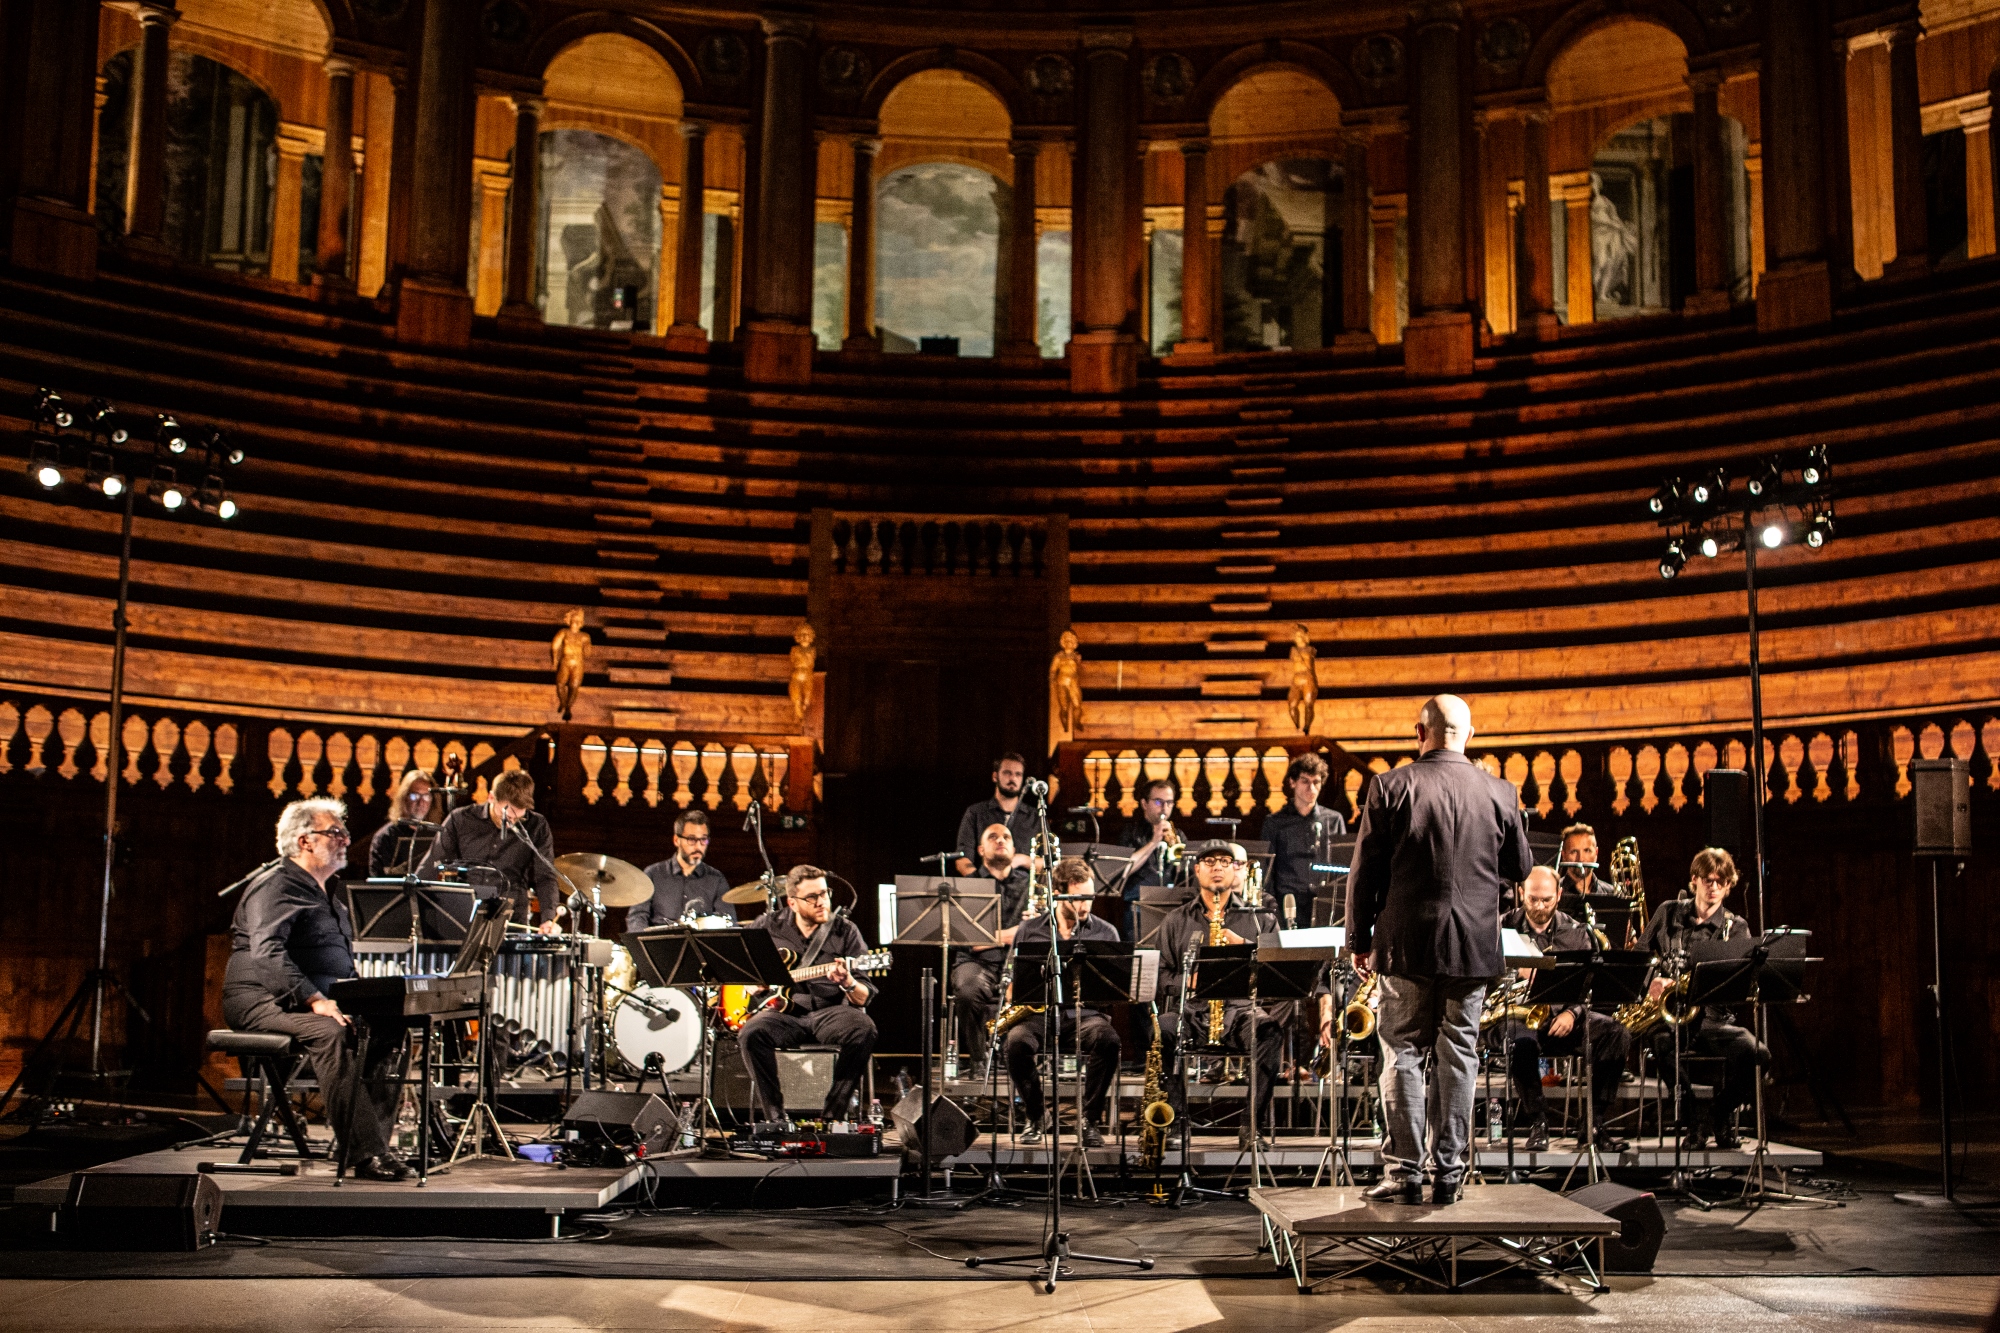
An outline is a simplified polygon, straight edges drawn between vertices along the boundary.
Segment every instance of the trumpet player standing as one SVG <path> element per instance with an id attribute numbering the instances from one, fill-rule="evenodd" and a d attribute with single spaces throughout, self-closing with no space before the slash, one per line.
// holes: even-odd
<path id="1" fill-rule="evenodd" d="M 1501 1021 L 1499 1038 L 1508 1054 L 1510 1074 L 1519 1104 L 1517 1123 L 1526 1125 L 1528 1151 L 1547 1150 L 1550 1141 L 1540 1073 L 1541 1058 L 1567 1056 L 1582 1048 L 1584 1005 L 1576 1004 L 1554 1011 L 1537 1027 L 1512 1014 Z M 1591 949 L 1593 943 L 1583 925 L 1557 909 L 1562 890 L 1552 869 L 1536 866 L 1522 887 L 1522 906 L 1502 917 L 1501 926 L 1518 932 L 1544 952 Z M 1588 1014 L 1596 1145 L 1601 1152 L 1622 1152 L 1628 1145 L 1607 1129 L 1630 1046 L 1629 1032 L 1609 1015 L 1593 1011 Z M 1531 978 L 1533 969 L 1523 969 L 1520 977 Z"/>
<path id="2" fill-rule="evenodd" d="M 1086 1003 L 1079 1022 L 1074 1005 L 1066 1005 L 1055 1015 L 1059 1047 L 1078 1052 L 1084 1065 L 1084 1092 L 1079 1137 L 1086 1148 L 1100 1147 L 1105 1139 L 1099 1127 L 1121 1056 L 1120 1040 L 1108 1014 Z M 1014 943 L 1020 959 L 1046 955 L 1051 917 L 1063 941 L 1080 940 L 1118 941 L 1118 930 L 1092 914 L 1094 879 L 1090 868 L 1081 858 L 1067 857 L 1058 862 L 1053 873 L 1054 904 L 1050 914 L 1028 918 L 1020 927 Z M 1004 1038 L 1004 1054 L 1013 1089 L 1023 1104 L 1026 1127 L 1016 1138 L 1024 1147 L 1042 1143 L 1046 1130 L 1045 1093 L 1035 1063 L 1046 1039 L 1045 1013 L 1029 1013 L 1008 1028 Z"/>
<path id="3" fill-rule="evenodd" d="M 1348 887 L 1348 943 L 1357 972 L 1381 976 L 1378 1033 L 1383 1059 L 1379 1081 L 1387 1126 L 1384 1181 L 1367 1192 L 1371 1200 L 1419 1203 L 1429 1144 L 1434 1203 L 1455 1202 L 1466 1169 L 1476 1077 L 1479 1025 L 1486 986 L 1504 970 L 1498 916 L 1503 885 L 1525 880 L 1533 864 L 1516 790 L 1471 763 L 1463 752 L 1473 733 L 1470 709 L 1456 696 L 1438 695 L 1424 705 L 1415 729 L 1421 755 L 1415 762 L 1376 776 L 1368 792 Z M 1434 1054 L 1434 1140 L 1427 1139 L 1427 1097 L 1421 1058 L 1427 1048 Z"/>

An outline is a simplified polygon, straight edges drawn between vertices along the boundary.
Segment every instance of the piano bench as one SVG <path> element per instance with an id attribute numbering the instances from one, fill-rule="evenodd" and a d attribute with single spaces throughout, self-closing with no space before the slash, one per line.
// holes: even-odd
<path id="1" fill-rule="evenodd" d="M 289 1034 L 221 1029 L 208 1032 L 206 1048 L 236 1057 L 246 1080 L 246 1099 L 250 1085 L 261 1083 L 262 1099 L 260 1110 L 237 1162 L 246 1165 L 253 1162 L 275 1115 L 301 1158 L 313 1158 L 306 1131 L 291 1100 L 289 1082 L 304 1056 Z"/>

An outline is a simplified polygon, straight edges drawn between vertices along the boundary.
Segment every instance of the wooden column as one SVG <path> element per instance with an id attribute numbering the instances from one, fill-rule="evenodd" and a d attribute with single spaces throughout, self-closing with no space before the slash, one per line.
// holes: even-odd
<path id="1" fill-rule="evenodd" d="M 697 353 L 706 351 L 709 343 L 708 332 L 700 323 L 701 310 L 706 186 L 705 149 L 707 127 L 704 122 L 683 119 L 678 128 L 683 141 L 683 162 L 676 236 L 675 275 L 672 322 L 665 335 L 672 350 Z"/>
<path id="2" fill-rule="evenodd" d="M 540 219 L 539 200 L 539 122 L 545 103 L 538 96 L 515 95 L 515 130 L 512 154 L 503 292 L 498 316 L 503 326 L 534 329 L 544 321 L 535 300 L 535 260 Z"/>
<path id="3" fill-rule="evenodd" d="M 1588 171 L 1565 174 L 1551 178 L 1552 191 L 1565 207 L 1565 274 L 1567 324 L 1577 326 L 1594 322 L 1594 292 L 1591 226 L 1592 189 Z"/>
<path id="4" fill-rule="evenodd" d="M 1884 277 L 1920 276 L 1929 270 L 1927 200 L 1922 168 L 1923 137 L 1921 99 L 1918 84 L 1917 49 L 1921 25 L 1914 20 L 1887 29 L 1890 74 L 1889 107 L 1896 258 L 1885 267 Z"/>
<path id="5" fill-rule="evenodd" d="M 1965 135 L 1967 222 L 1967 258 L 1979 258 L 1996 252 L 1996 219 L 1994 163 L 1991 129 L 1992 106 L 1964 108 L 1958 114 Z"/>
<path id="6" fill-rule="evenodd" d="M 478 159 L 476 163 L 476 183 L 480 198 L 479 229 L 474 268 L 475 274 L 474 313 L 481 316 L 495 315 L 503 304 L 507 259 L 506 246 L 510 225 L 508 216 L 512 177 L 510 164 L 502 160 Z"/>
<path id="7" fill-rule="evenodd" d="M 465 39 L 473 20 L 467 0 L 426 0 L 413 83 L 413 120 L 406 270 L 396 285 L 396 336 L 399 341 L 423 346 L 455 348 L 469 344 L 474 301 L 466 289 L 474 102 L 470 43 Z"/>
<path id="8" fill-rule="evenodd" d="M 756 193 L 751 219 L 753 271 L 744 342 L 744 375 L 752 383 L 803 385 L 810 382 L 815 341 L 811 327 L 811 265 L 806 243 L 813 214 L 809 177 L 812 144 L 806 100 L 810 79 L 806 49 L 813 30 L 809 19 L 787 15 L 765 15 L 762 20 L 766 49 Z"/>
<path id="9" fill-rule="evenodd" d="M 1727 181 L 1718 102 L 1721 74 L 1716 70 L 1691 71 L 1688 81 L 1692 97 L 1693 173 L 1693 202 L 1695 229 L 1695 291 L 1687 296 L 1683 306 L 1685 314 L 1700 315 L 1726 310 L 1730 304 L 1728 277 Z"/>
<path id="10" fill-rule="evenodd" d="M 1215 258 L 1207 232 L 1208 203 L 1209 195 L 1206 165 L 1210 147 L 1206 140 L 1192 139 L 1181 142 L 1184 179 L 1182 214 L 1182 315 L 1181 338 L 1172 348 L 1175 356 L 1207 356 L 1215 352 L 1214 315 L 1211 299 Z"/>
<path id="11" fill-rule="evenodd" d="M 1760 142 L 1751 142 L 1746 147 L 1744 161 L 1749 204 L 1751 291 L 1754 300 L 1766 268 L 1766 253 L 1764 217 L 1763 165 Z"/>
<path id="12" fill-rule="evenodd" d="M 1080 192 L 1073 200 L 1073 242 L 1081 245 L 1082 292 L 1072 295 L 1081 310 L 1081 331 L 1073 336 L 1069 349 L 1072 390 L 1081 393 L 1116 393 L 1136 386 L 1139 342 L 1126 327 L 1131 267 L 1128 246 L 1137 239 L 1127 234 L 1131 198 L 1128 174 L 1133 167 L 1130 83 L 1130 29 L 1086 29 L 1080 36 L 1084 55 Z"/>
<path id="13" fill-rule="evenodd" d="M 1373 347 L 1376 342 L 1372 318 L 1371 268 L 1369 259 L 1371 228 L 1371 194 L 1368 158 L 1371 130 L 1364 125 L 1350 130 L 1343 143 L 1342 293 L 1341 331 L 1335 340 L 1335 347 Z"/>
<path id="14" fill-rule="evenodd" d="M 358 198 L 357 242 L 354 269 L 356 294 L 372 299 L 386 282 L 396 98 L 395 88 L 387 75 L 371 69 L 364 74 L 366 91 L 360 120 L 363 142 Z"/>
<path id="15" fill-rule="evenodd" d="M 167 90 L 170 28 L 179 15 L 172 7 L 148 3 L 141 5 L 136 14 L 142 26 L 141 43 L 133 62 L 133 81 L 128 93 L 130 105 L 125 207 L 125 233 L 130 248 L 158 253 L 162 249 L 165 218 L 164 158 L 166 149 Z"/>
<path id="16" fill-rule="evenodd" d="M 875 327 L 875 300 L 877 243 L 875 223 L 875 162 L 882 146 L 879 139 L 864 137 L 855 139 L 852 146 L 852 199 L 848 266 L 847 331 L 841 350 L 866 356 L 881 352 L 881 343 Z M 1015 172 L 1013 224 L 1019 225 L 1023 167 L 1019 144 L 1015 144 Z M 1026 157 L 1027 195 L 1032 210 L 1034 157 L 1031 143 Z M 1032 211 L 1029 230 L 1032 237 Z"/>
<path id="17" fill-rule="evenodd" d="M 1013 166 L 1011 209 L 1007 239 L 1010 250 L 1006 302 L 1006 338 L 999 350 L 1000 359 L 1007 364 L 1038 365 L 1043 360 L 1038 338 L 1039 311 L 1037 206 L 1039 201 L 1037 176 L 1041 145 L 1037 140 L 1015 139 L 1008 144 Z"/>
<path id="18" fill-rule="evenodd" d="M 1375 341 L 1381 345 L 1395 344 L 1403 340 L 1398 296 L 1397 251 L 1399 228 L 1406 216 L 1406 195 L 1376 195 L 1372 200 L 1370 216 L 1373 233 L 1373 286 L 1371 304 L 1371 319 Z"/>
<path id="19" fill-rule="evenodd" d="M 328 82 L 328 95 L 322 165 L 319 220 L 315 256 L 315 285 L 325 289 L 352 290 L 348 249 L 355 166 L 353 147 L 354 65 L 344 60 L 330 57 L 324 66 Z"/>
<path id="20" fill-rule="evenodd" d="M 1472 372 L 1475 324 L 1465 301 L 1464 95 L 1460 77 L 1461 6 L 1454 0 L 1427 0 L 1412 12 L 1410 191 L 1410 257 L 1411 315 L 1404 334 L 1406 372 L 1415 377 L 1461 376 Z"/>
<path id="21" fill-rule="evenodd" d="M 0 136 L 0 208 L 4 208 L 7 254 L 15 266 L 79 280 L 95 278 L 97 261 L 97 229 L 90 207 L 94 183 L 90 177 L 99 6 L 74 0 L 11 0 L 4 13 L 9 50 L 1 51 L 6 79 L 4 136 Z"/>
<path id="22" fill-rule="evenodd" d="M 1553 340 L 1560 325 L 1554 310 L 1553 261 L 1554 256 L 1550 206 L 1552 199 L 1548 165 L 1548 132 L 1550 112 L 1546 106 L 1530 107 L 1522 114 L 1523 167 L 1521 272 L 1517 274 L 1518 331 L 1538 340 Z"/>
<path id="23" fill-rule="evenodd" d="M 269 268 L 269 277 L 279 281 L 298 282 L 303 241 L 302 218 L 303 165 L 312 145 L 307 136 L 310 127 L 280 124 L 275 144 L 277 160 Z"/>
<path id="24" fill-rule="evenodd" d="M 1765 0 L 1760 7 L 1764 22 L 1760 79 L 1760 135 L 1764 159 L 1763 190 L 1766 271 L 1758 287 L 1757 314 L 1760 330 L 1776 331 L 1821 324 L 1831 319 L 1831 276 L 1826 253 L 1826 204 L 1821 79 L 1832 43 L 1819 0 Z"/>

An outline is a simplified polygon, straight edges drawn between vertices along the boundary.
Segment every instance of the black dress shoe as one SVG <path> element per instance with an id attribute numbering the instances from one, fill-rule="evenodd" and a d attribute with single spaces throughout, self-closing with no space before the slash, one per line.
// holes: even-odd
<path id="1" fill-rule="evenodd" d="M 1526 1151 L 1533 1152 L 1546 1151 L 1550 1145 L 1550 1137 L 1548 1127 L 1544 1120 L 1537 1119 L 1528 1128 L 1524 1147 Z"/>
<path id="2" fill-rule="evenodd" d="M 1459 1182 L 1440 1182 L 1433 1183 L 1431 1190 L 1430 1201 L 1434 1206 L 1448 1206 L 1459 1201 L 1462 1193 L 1462 1188 Z"/>
<path id="3" fill-rule="evenodd" d="M 1081 1143 L 1087 1149 L 1094 1149 L 1104 1146 L 1105 1137 L 1101 1130 L 1095 1125 L 1085 1125 L 1081 1132 Z"/>
<path id="4" fill-rule="evenodd" d="M 1724 1122 L 1716 1129 L 1714 1137 L 1716 1149 L 1723 1151 L 1733 1151 L 1741 1149 L 1742 1141 L 1734 1126 Z"/>
<path id="5" fill-rule="evenodd" d="M 1617 1136 L 1608 1130 L 1599 1129 L 1594 1136 L 1595 1146 L 1600 1153 L 1623 1153 L 1629 1146 L 1628 1141 Z"/>
<path id="6" fill-rule="evenodd" d="M 379 1155 L 362 1159 L 352 1164 L 351 1173 L 356 1179 L 384 1182 L 397 1182 L 407 1179 L 412 1173 L 410 1167 L 399 1160 L 392 1162 Z"/>
<path id="7" fill-rule="evenodd" d="M 1382 1182 L 1364 1191 L 1363 1197 L 1372 1202 L 1383 1202 L 1416 1205 L 1422 1202 L 1422 1183 L 1418 1181 L 1401 1182 L 1385 1178 Z"/>

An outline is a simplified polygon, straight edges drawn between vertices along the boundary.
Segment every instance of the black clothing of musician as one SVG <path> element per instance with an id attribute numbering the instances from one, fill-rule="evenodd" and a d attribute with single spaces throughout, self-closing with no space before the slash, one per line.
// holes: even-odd
<path id="1" fill-rule="evenodd" d="M 531 888 L 539 902 L 541 922 L 556 921 L 563 898 L 553 866 L 553 838 L 547 819 L 530 809 L 514 826 L 533 843 L 533 849 L 514 831 L 503 831 L 490 816 L 491 801 L 456 809 L 446 818 L 419 871 L 428 878 L 440 864 L 460 863 L 484 865 L 501 871 L 515 903 L 513 920 L 525 923 L 530 919 L 528 895 Z"/>
<path id="2" fill-rule="evenodd" d="M 1080 1053 L 1085 1065 L 1083 1124 L 1095 1124 L 1102 1116 L 1120 1058 L 1120 1040 L 1108 1014 L 1090 1005 L 1086 994 L 1080 1021 L 1074 1005 L 1063 1005 L 1057 1018 L 1058 1049 Z M 1035 1065 L 1047 1037 L 1046 1014 L 1030 1014 L 1008 1030 L 1004 1040 L 1005 1058 L 1014 1090 L 1021 1099 L 1029 1126 L 1044 1121 L 1045 1093 Z M 1046 914 L 1023 923 L 1015 939 L 1018 977 L 1021 959 L 1047 956 L 1049 930 Z M 1118 942 L 1119 934 L 1110 923 L 1092 915 L 1080 920 L 1067 939 Z"/>
<path id="3" fill-rule="evenodd" d="M 351 1165 L 386 1153 L 401 1080 L 391 1068 L 402 1047 L 399 1027 L 372 1033 L 363 1020 L 311 1012 L 312 1002 L 324 999 L 335 981 L 355 975 L 351 921 L 346 906 L 336 896 L 338 879 L 329 879 L 325 889 L 294 860 L 285 860 L 244 889 L 232 922 L 232 951 L 225 973 L 222 1003 L 224 1021 L 233 1030 L 286 1033 L 302 1048 L 321 1089 L 327 1120 L 338 1141 L 341 1160 Z"/>
<path id="4" fill-rule="evenodd" d="M 1500 1038 L 1508 1055 L 1510 1074 L 1520 1106 L 1519 1121 L 1532 1126 L 1546 1121 L 1546 1107 L 1540 1075 L 1540 1060 L 1580 1053 L 1583 1044 L 1582 1003 L 1554 1010 L 1537 1029 L 1520 1020 L 1508 1018 L 1501 1026 Z M 1608 1014 L 1592 1011 L 1588 1016 L 1592 1059 L 1592 1089 L 1595 1124 L 1601 1129 L 1612 1112 L 1630 1048 L 1630 1032 Z M 1524 909 L 1516 909 L 1501 917 L 1502 928 L 1514 930 L 1545 953 L 1590 949 L 1594 943 L 1583 925 L 1560 910 L 1554 912 L 1544 929 L 1534 929 Z M 1559 1037 L 1549 1030 L 1562 1012 L 1572 1015 L 1569 1030 Z"/>
<path id="5" fill-rule="evenodd" d="M 767 1010 L 746 1022 L 739 1035 L 741 1055 L 766 1114 L 773 1119 L 784 1119 L 784 1101 L 775 1052 L 815 1043 L 838 1046 L 832 1082 L 822 1109 L 827 1120 L 847 1119 L 849 1103 L 864 1077 L 878 1030 L 862 1005 L 854 1004 L 834 981 L 823 979 L 792 986 L 789 1003 L 781 1010 Z M 867 953 L 867 946 L 860 929 L 845 917 L 815 928 L 810 936 L 802 932 L 790 906 L 760 915 L 750 926 L 768 931 L 773 943 L 788 954 L 792 968 L 814 966 Z M 824 935 L 817 951 L 812 945 Z"/>
<path id="6" fill-rule="evenodd" d="M 1000 980 L 1007 951 L 1004 945 L 965 949 L 953 967 L 950 980 L 955 1002 L 960 1058 L 970 1061 L 975 1052 L 983 1052 L 987 1045 L 986 1025 L 994 1019 L 998 1009 Z M 1000 904 L 996 930 L 1020 924 L 1030 885 L 1030 869 L 1024 866 L 1012 868 L 1004 879 L 999 879 Z M 961 878 L 992 881 L 997 878 L 982 864 L 977 866 L 973 875 Z"/>
<path id="7" fill-rule="evenodd" d="M 1003 810 L 997 797 L 990 797 L 967 807 L 961 818 L 956 839 L 956 849 L 959 856 L 974 863 L 975 871 L 979 868 L 980 854 L 979 845 L 986 829 L 995 823 L 1007 826 L 1017 851 L 1027 851 L 1039 827 L 1036 811 L 1025 796 L 1018 799 L 1013 812 Z"/>
<path id="8" fill-rule="evenodd" d="M 1331 839 L 1346 835 L 1346 819 L 1338 812 L 1316 804 L 1309 813 L 1300 814 L 1294 802 L 1289 802 L 1280 810 L 1265 817 L 1260 836 L 1269 842 L 1273 858 L 1270 873 L 1264 887 L 1282 906 L 1284 895 L 1292 894 L 1298 925 L 1313 925 L 1313 901 L 1319 883 L 1328 876 L 1312 870 L 1312 865 Z M 1334 916 L 1340 915 L 1340 905 L 1335 905 Z"/>
<path id="9" fill-rule="evenodd" d="M 412 867 L 407 860 L 397 858 L 397 850 L 402 840 L 410 837 L 435 838 L 440 826 L 427 820 L 406 817 L 394 820 L 378 829 L 371 839 L 369 852 L 368 875 L 373 878 L 379 878 L 405 875 Z"/>
<path id="10" fill-rule="evenodd" d="M 1733 1010 L 1722 1006 L 1705 1006 L 1678 1030 L 1684 1040 L 1681 1055 L 1723 1059 L 1724 1079 L 1716 1091 L 1708 1116 L 1720 1146 L 1733 1147 L 1736 1139 L 1731 1120 L 1738 1109 L 1752 1104 L 1759 1070 L 1770 1063 L 1770 1051 L 1750 1030 L 1737 1024 Z M 1722 942 L 1747 934 L 1746 922 L 1721 905 L 1704 921 L 1696 920 L 1696 903 L 1689 897 L 1667 901 L 1650 919 L 1640 945 L 1657 959 L 1683 951 L 1693 942 Z M 1653 1036 L 1658 1067 L 1665 1072 L 1674 1069 L 1675 1029 L 1663 1028 Z M 1683 1086 L 1694 1083 L 1690 1071 L 1682 1066 Z M 1706 1132 L 1697 1124 L 1696 1147 Z"/>
<path id="11" fill-rule="evenodd" d="M 722 872 L 705 860 L 696 864 L 692 871 L 684 871 L 677 856 L 671 856 L 646 867 L 644 872 L 655 887 L 651 899 L 629 908 L 626 929 L 632 931 L 678 922 L 691 906 L 699 915 L 720 914 L 732 916 L 734 912 L 720 901 L 731 886 Z"/>
<path id="12" fill-rule="evenodd" d="M 1196 998 L 1183 1001 L 1182 984 L 1190 955 L 1209 940 L 1210 921 L 1203 897 L 1200 892 L 1164 919 L 1155 938 L 1161 953 L 1159 1023 L 1162 1052 L 1175 1052 L 1183 1061 L 1203 1046 L 1216 1046 L 1234 1054 L 1249 1055 L 1254 1047 L 1257 1074 L 1257 1122 L 1268 1127 L 1291 1005 L 1259 1006 L 1254 1013 L 1248 999 L 1224 1001 L 1224 1025 L 1219 1037 L 1209 1031 L 1210 1005 Z M 1239 891 L 1223 913 L 1224 928 L 1252 942 L 1277 931 L 1279 922 L 1276 901 L 1266 894 L 1260 908 L 1252 912 Z M 1168 1083 L 1169 1102 L 1178 1116 L 1185 1114 L 1185 1079 L 1175 1078 Z M 1184 1020 L 1187 1041 L 1181 1041 Z"/>
<path id="13" fill-rule="evenodd" d="M 1169 847 L 1163 842 L 1155 847 L 1152 853 L 1132 866 L 1124 880 L 1124 896 L 1127 901 L 1137 901 L 1141 888 L 1171 885 L 1177 882 L 1177 876 L 1166 868 L 1165 860 Z M 1142 815 L 1128 820 L 1120 836 L 1118 846 L 1136 850 L 1152 843 L 1153 825 Z"/>

